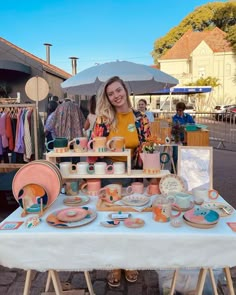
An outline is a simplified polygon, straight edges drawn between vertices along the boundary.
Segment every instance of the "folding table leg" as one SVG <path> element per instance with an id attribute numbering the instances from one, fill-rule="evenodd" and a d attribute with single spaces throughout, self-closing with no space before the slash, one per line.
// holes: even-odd
<path id="1" fill-rule="evenodd" d="M 229 267 L 225 267 L 224 270 L 227 282 L 227 284 L 229 291 L 230 295 L 235 295 L 234 288 L 233 289 L 233 284 L 230 271 Z"/>
<path id="2" fill-rule="evenodd" d="M 84 271 L 84 273 L 86 281 L 90 295 L 95 295 L 92 284 L 89 272 L 88 271 Z"/>
<path id="3" fill-rule="evenodd" d="M 176 269 L 175 269 L 172 280 L 171 285 L 170 295 L 174 295 L 176 283 L 178 274 L 178 270 Z"/>
<path id="4" fill-rule="evenodd" d="M 63 292 L 59 278 L 57 271 L 51 270 L 49 270 L 50 277 L 52 278 L 53 285 L 55 292 L 56 295 L 62 295 L 63 293 Z"/>
<path id="5" fill-rule="evenodd" d="M 207 272 L 207 268 L 201 268 L 199 273 L 197 285 L 196 290 L 196 295 L 202 295 L 203 290 L 206 277 Z"/>
<path id="6" fill-rule="evenodd" d="M 211 281 L 212 287 L 214 294 L 214 295 L 218 295 L 217 286 L 215 280 L 214 273 L 212 269 L 213 268 L 209 268 L 208 270 L 209 272 Z"/>
<path id="7" fill-rule="evenodd" d="M 47 279 L 46 283 L 45 292 L 48 292 L 50 287 L 52 277 L 51 279 L 51 275 L 50 272 L 48 272 Z"/>
<path id="8" fill-rule="evenodd" d="M 32 270 L 27 270 L 26 275 L 25 283 L 24 288 L 23 295 L 29 295 L 30 293 L 31 282 L 31 278 Z"/>

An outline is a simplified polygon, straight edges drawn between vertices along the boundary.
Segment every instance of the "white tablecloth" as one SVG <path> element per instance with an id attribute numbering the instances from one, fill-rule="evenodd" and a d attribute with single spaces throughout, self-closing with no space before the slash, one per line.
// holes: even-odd
<path id="1" fill-rule="evenodd" d="M 153 221 L 151 212 L 141 213 L 132 213 L 132 217 L 142 217 L 145 221 L 145 226 L 137 229 L 126 228 L 122 222 L 117 228 L 105 228 L 100 225 L 101 221 L 108 220 L 108 212 L 99 212 L 97 217 L 91 224 L 72 229 L 59 229 L 48 225 L 45 220 L 48 214 L 60 208 L 68 208 L 63 205 L 63 197 L 61 194 L 58 199 L 49 209 L 42 218 L 42 222 L 39 226 L 29 229 L 23 225 L 16 230 L 0 230 L 0 264 L 10 268 L 33 269 L 40 271 L 51 269 L 69 271 L 122 268 L 131 269 L 160 269 L 187 267 L 230 267 L 236 265 L 236 234 L 226 225 L 226 221 L 236 221 L 236 213 L 228 217 L 221 218 L 217 226 L 211 229 L 202 229 L 194 228 L 184 224 L 179 228 L 172 227 L 170 223 L 160 223 Z M 4 221 L 19 221 L 26 220 L 31 215 L 21 218 L 22 209 L 19 208 Z M 96 197 L 87 206 L 95 209 Z"/>

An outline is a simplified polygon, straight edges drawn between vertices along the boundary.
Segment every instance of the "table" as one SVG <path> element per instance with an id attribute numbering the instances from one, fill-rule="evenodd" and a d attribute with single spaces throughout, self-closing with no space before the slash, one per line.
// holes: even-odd
<path id="1" fill-rule="evenodd" d="M 63 205 L 64 196 L 60 195 L 44 215 L 41 224 L 34 228 L 28 229 L 23 225 L 16 230 L 0 230 L 0 264 L 7 267 L 41 271 L 53 270 L 62 271 L 89 271 L 95 269 L 109 270 L 114 268 L 129 269 L 175 269 L 187 267 L 203 269 L 203 279 L 207 269 L 231 267 L 236 266 L 236 234 L 226 225 L 226 221 L 236 221 L 236 212 L 228 217 L 221 218 L 216 227 L 206 230 L 194 228 L 184 224 L 179 228 L 174 228 L 168 223 L 158 223 L 153 220 L 151 212 L 138 213 L 132 212 L 132 217 L 140 217 L 144 219 L 146 224 L 143 228 L 135 229 L 127 228 L 122 224 L 115 228 L 105 228 L 101 226 L 100 222 L 108 219 L 108 212 L 98 212 L 97 219 L 88 225 L 72 229 L 59 229 L 49 226 L 45 221 L 47 215 L 59 208 L 69 208 Z M 25 221 L 28 217 L 21 218 L 22 209 L 18 208 L 2 222 L 9 221 Z M 87 207 L 95 208 L 97 198 L 93 197 Z M 220 196 L 219 201 L 224 201 Z"/>

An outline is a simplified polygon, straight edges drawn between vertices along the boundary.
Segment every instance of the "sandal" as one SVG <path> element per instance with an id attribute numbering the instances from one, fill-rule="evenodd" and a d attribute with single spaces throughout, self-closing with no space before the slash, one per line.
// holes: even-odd
<path id="1" fill-rule="evenodd" d="M 121 273 L 121 269 L 117 269 L 109 271 L 107 278 L 108 284 L 109 286 L 114 287 L 119 287 L 120 285 Z"/>
<path id="2" fill-rule="evenodd" d="M 132 283 L 136 282 L 138 278 L 138 274 L 139 274 L 137 270 L 125 270 L 125 277 L 127 281 Z"/>

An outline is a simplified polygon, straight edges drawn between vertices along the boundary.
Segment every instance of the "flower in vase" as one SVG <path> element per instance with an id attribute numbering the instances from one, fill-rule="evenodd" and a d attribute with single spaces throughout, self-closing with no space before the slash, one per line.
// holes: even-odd
<path id="1" fill-rule="evenodd" d="M 142 151 L 145 153 L 149 153 L 151 154 L 155 152 L 157 148 L 160 144 L 161 142 L 161 138 L 158 138 L 151 136 L 150 137 L 149 136 L 145 142 L 143 142 L 142 147 Z"/>
<path id="2" fill-rule="evenodd" d="M 171 130 L 171 134 L 173 139 L 175 143 L 179 143 L 180 142 L 182 137 L 183 137 L 184 131 L 184 126 L 182 125 L 178 122 L 174 122 L 173 124 L 172 122 Z"/>

